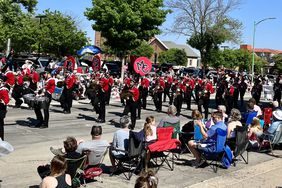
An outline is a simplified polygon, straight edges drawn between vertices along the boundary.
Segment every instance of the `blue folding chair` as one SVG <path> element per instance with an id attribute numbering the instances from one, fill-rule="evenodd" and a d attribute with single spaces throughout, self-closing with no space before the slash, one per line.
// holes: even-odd
<path id="1" fill-rule="evenodd" d="M 252 112 L 248 112 L 243 115 L 243 123 L 247 123 L 245 124 L 248 125 L 252 123 L 253 119 L 253 118 L 257 116 L 257 112 L 255 111 L 250 111 Z"/>
<path id="2" fill-rule="evenodd" d="M 227 136 L 227 131 L 219 128 L 217 129 L 216 130 L 216 141 L 205 141 L 200 143 L 206 145 L 205 147 L 201 147 L 200 146 L 199 151 L 201 154 L 201 158 L 212 168 L 215 173 L 217 172 L 217 169 L 223 158 L 225 153 L 224 149 L 225 149 L 226 138 Z M 210 162 L 210 163 L 208 162 L 209 160 Z"/>

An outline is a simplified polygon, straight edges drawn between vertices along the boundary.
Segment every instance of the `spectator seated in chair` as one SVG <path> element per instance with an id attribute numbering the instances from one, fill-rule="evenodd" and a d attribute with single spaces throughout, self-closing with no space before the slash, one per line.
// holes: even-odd
<path id="1" fill-rule="evenodd" d="M 255 117 L 252 122 L 249 126 L 248 135 L 250 146 L 253 148 L 258 148 L 259 146 L 259 142 L 258 138 L 263 134 L 263 130 L 261 126 L 260 121 L 259 119 Z"/>
<path id="2" fill-rule="evenodd" d="M 282 110 L 276 110 L 274 111 L 273 112 L 273 120 L 270 126 L 267 130 L 266 133 L 271 134 L 273 135 L 277 129 L 278 127 L 278 126 L 282 125 Z"/>
<path id="3" fill-rule="evenodd" d="M 174 105 L 170 105 L 167 110 L 167 115 L 169 115 L 162 119 L 161 120 L 157 127 L 164 127 L 164 123 L 169 123 L 174 124 L 180 122 L 180 118 L 176 116 L 177 110 L 175 106 Z"/>
<path id="4" fill-rule="evenodd" d="M 109 145 L 108 141 L 102 139 L 102 127 L 100 126 L 94 126 L 96 125 L 92 126 L 91 133 L 92 140 L 80 142 L 76 151 L 81 154 L 82 154 L 85 152 L 89 152 L 88 159 L 88 164 L 89 166 L 93 166 L 97 165 L 100 161 L 100 159 L 96 159 L 95 153 L 97 153 L 101 154 L 105 153 Z"/>
<path id="5" fill-rule="evenodd" d="M 126 115 L 120 118 L 120 125 L 121 129 L 115 132 L 113 137 L 113 141 L 110 148 L 109 153 L 110 161 L 111 159 L 112 169 L 110 170 L 115 171 L 116 169 L 116 158 L 121 158 L 125 156 L 125 152 L 124 152 L 128 147 L 129 138 L 129 134 L 130 128 L 129 130 L 130 121 L 128 116 Z"/>
<path id="6" fill-rule="evenodd" d="M 61 156 L 68 159 L 78 159 L 82 157 L 83 155 L 79 154 L 81 153 L 76 152 L 77 146 L 77 140 L 73 137 L 67 137 L 67 138 L 63 143 L 65 152 L 63 152 L 61 148 L 57 149 L 55 149 L 52 147 L 50 147 L 51 152 L 55 155 L 57 156 Z M 42 165 L 37 168 L 37 170 L 39 174 L 42 179 L 47 176 L 50 175 L 51 171 L 50 166 L 49 164 L 45 165 Z M 67 171 L 67 173 L 73 176 L 76 170 L 76 169 L 72 168 L 74 167 L 68 166 Z"/>
<path id="7" fill-rule="evenodd" d="M 205 129 L 205 125 L 202 122 L 198 120 L 196 123 L 199 125 L 201 134 L 205 140 L 200 142 L 200 143 L 204 143 L 206 141 L 212 142 L 216 142 L 217 141 L 216 134 L 216 130 L 218 129 L 222 129 L 223 131 L 227 131 L 227 127 L 223 121 L 223 117 L 222 112 L 217 111 L 212 114 L 213 123 L 214 121 L 215 125 L 211 126 L 209 130 L 206 133 Z M 196 167 L 202 166 L 201 165 L 205 162 L 201 159 L 200 155 L 200 151 L 198 150 L 207 150 L 212 152 L 214 148 L 210 148 L 209 146 L 199 148 L 198 146 L 199 144 L 193 140 L 192 140 L 188 142 L 188 146 L 193 155 L 195 156 L 196 160 Z"/>
<path id="8" fill-rule="evenodd" d="M 40 185 L 41 188 L 51 188 L 58 187 L 71 188 L 72 183 L 71 182 L 71 177 L 69 174 L 65 174 L 67 167 L 67 163 L 66 159 L 62 156 L 56 156 L 52 159 L 51 164 L 51 174 L 43 179 L 41 184 Z"/>
<path id="9" fill-rule="evenodd" d="M 257 112 L 257 116 L 261 116 L 262 115 L 262 111 L 260 107 L 256 104 L 256 100 L 254 98 L 250 98 L 249 101 L 251 103 L 253 103 L 253 107 L 254 105 L 253 110 Z"/>
<path id="10" fill-rule="evenodd" d="M 247 112 L 243 114 L 242 122 L 247 124 L 247 125 L 251 123 L 254 117 L 257 117 L 258 112 L 254 110 L 254 103 L 249 101 L 247 104 Z"/>
<path id="11" fill-rule="evenodd" d="M 154 116 L 150 116 L 146 118 L 144 126 L 142 130 L 140 131 L 144 133 L 143 134 L 145 138 L 145 143 L 149 144 L 157 140 L 157 127 L 155 125 L 155 120 Z"/>
<path id="12" fill-rule="evenodd" d="M 194 140 L 199 141 L 203 139 L 203 136 L 200 131 L 200 128 L 198 124 L 199 120 L 202 124 L 204 124 L 204 120 L 202 115 L 200 111 L 195 109 L 195 110 L 192 111 L 192 116 L 194 128 Z M 206 131 L 206 128 L 205 129 Z"/>
<path id="13" fill-rule="evenodd" d="M 275 138 L 276 131 L 282 126 L 282 110 L 276 110 L 274 111 L 273 112 L 273 120 L 270 126 L 259 138 L 260 148 L 263 147 L 268 146 L 269 144 L 269 142 L 264 142 L 264 140 L 269 141 L 270 141 L 274 138 Z M 271 149 L 272 151 L 272 146 Z"/>
<path id="14" fill-rule="evenodd" d="M 241 114 L 239 110 L 234 108 L 231 111 L 230 116 L 227 127 L 228 127 L 227 132 L 227 137 L 228 139 L 232 139 L 236 137 L 234 129 L 238 126 L 242 126 L 242 123 L 240 122 L 241 118 Z"/>

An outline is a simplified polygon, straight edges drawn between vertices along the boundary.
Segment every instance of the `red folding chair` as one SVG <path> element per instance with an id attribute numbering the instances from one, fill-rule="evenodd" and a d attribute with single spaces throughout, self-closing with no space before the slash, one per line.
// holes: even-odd
<path id="1" fill-rule="evenodd" d="M 271 124 L 272 112 L 272 108 L 264 108 L 264 124 L 267 125 Z"/>
<path id="2" fill-rule="evenodd" d="M 150 152 L 151 159 L 153 159 L 154 164 L 158 166 L 157 172 L 161 166 L 165 163 L 166 163 L 171 171 L 173 171 L 174 167 L 174 156 L 172 152 L 172 151 L 181 145 L 181 142 L 177 139 L 172 139 L 173 129 L 175 128 L 171 127 L 164 127 L 160 128 L 157 128 L 157 132 L 158 140 L 154 143 L 150 144 L 148 147 L 148 149 Z M 172 154 L 171 160 L 171 164 L 170 164 L 168 159 L 170 154 Z M 160 163 L 158 163 L 158 159 L 160 159 Z"/>

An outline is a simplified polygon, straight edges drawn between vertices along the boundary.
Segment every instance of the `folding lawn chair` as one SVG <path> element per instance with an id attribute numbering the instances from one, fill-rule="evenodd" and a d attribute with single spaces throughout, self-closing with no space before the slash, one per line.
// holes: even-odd
<path id="1" fill-rule="evenodd" d="M 267 133 L 263 133 L 262 138 L 263 140 L 261 145 L 260 143 L 259 151 L 261 151 L 262 147 L 266 144 L 264 143 L 269 143 L 271 153 L 273 154 L 273 150 L 274 146 L 282 143 L 282 123 L 280 123 L 277 128 L 275 132 L 272 134 Z"/>
<path id="2" fill-rule="evenodd" d="M 157 128 L 157 134 L 158 138 L 156 142 L 153 143 L 148 146 L 148 149 L 150 153 L 150 158 L 151 158 L 154 165 L 158 166 L 157 172 L 161 166 L 165 163 L 166 163 L 171 171 L 173 171 L 174 167 L 174 156 L 172 152 L 174 150 L 181 145 L 180 141 L 178 139 L 174 139 L 172 138 L 173 130 L 174 128 L 170 126 L 171 127 L 165 127 Z M 171 164 L 169 163 L 169 159 L 168 159 L 170 154 L 172 154 L 171 160 Z M 158 163 L 158 159 L 160 159 L 160 163 Z"/>
<path id="3" fill-rule="evenodd" d="M 86 155 L 85 155 L 80 158 L 76 159 L 74 159 L 66 158 L 67 164 L 67 169 L 66 173 L 69 174 L 70 174 L 72 181 L 72 187 L 79 187 L 81 183 L 80 179 L 83 175 L 83 172 L 84 170 L 87 157 Z"/>
<path id="4" fill-rule="evenodd" d="M 122 151 L 126 154 L 124 156 L 117 158 L 115 158 L 115 159 L 117 163 L 117 167 L 116 171 L 111 174 L 112 175 L 119 171 L 121 171 L 124 175 L 127 180 L 130 180 L 133 174 L 137 172 L 137 170 L 141 170 L 142 168 L 142 162 L 141 164 L 142 158 L 142 151 L 144 150 L 144 146 L 143 142 L 138 139 L 137 133 L 130 131 L 129 136 L 129 141 L 128 148 L 126 151 Z M 113 148 L 112 150 L 117 150 Z"/>
<path id="5" fill-rule="evenodd" d="M 220 162 L 222 162 L 222 160 L 225 154 L 225 145 L 227 133 L 227 131 L 223 130 L 218 128 L 217 130 L 216 128 L 216 138 L 217 138 L 215 142 L 211 141 L 207 141 L 198 143 L 198 151 L 200 152 L 201 156 L 201 157 L 213 170 L 216 174 L 219 163 Z"/>
<path id="6" fill-rule="evenodd" d="M 173 127 L 173 131 L 172 138 L 177 139 L 178 137 L 179 132 L 180 134 L 180 121 L 179 121 L 175 123 L 164 122 L 163 125 L 163 127 Z"/>
<path id="7" fill-rule="evenodd" d="M 86 165 L 87 165 L 85 169 L 84 168 L 83 179 L 84 184 L 86 184 L 86 180 L 92 180 L 97 177 L 98 177 L 101 183 L 103 183 L 103 181 L 101 175 L 103 172 L 101 166 L 105 156 L 107 153 L 109 147 L 105 147 L 104 150 L 102 147 L 100 151 L 88 150 L 84 151 L 87 157 Z"/>
<path id="8" fill-rule="evenodd" d="M 235 129 L 236 140 L 235 145 L 235 149 L 233 153 L 234 157 L 233 161 L 234 166 L 236 166 L 236 158 L 240 156 L 247 165 L 248 163 L 249 158 L 248 155 L 248 151 L 247 149 L 249 144 L 248 131 L 248 126 L 246 125 L 242 125 L 244 126 L 237 126 Z M 246 159 L 243 155 L 244 152 L 246 152 Z"/>
<path id="9" fill-rule="evenodd" d="M 257 116 L 257 112 L 255 111 L 250 111 L 252 112 L 248 112 L 244 114 L 243 123 L 247 123 L 245 124 L 248 125 L 252 123 L 253 119 L 253 118 Z"/>

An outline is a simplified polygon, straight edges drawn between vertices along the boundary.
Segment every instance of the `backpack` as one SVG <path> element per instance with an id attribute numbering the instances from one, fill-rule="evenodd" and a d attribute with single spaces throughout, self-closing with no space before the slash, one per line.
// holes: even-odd
<path id="1" fill-rule="evenodd" d="M 223 157 L 221 162 L 223 167 L 225 168 L 229 168 L 231 166 L 233 158 L 232 157 L 232 152 L 229 146 L 227 144 L 224 148 L 224 153 L 225 151 L 224 157 Z"/>

